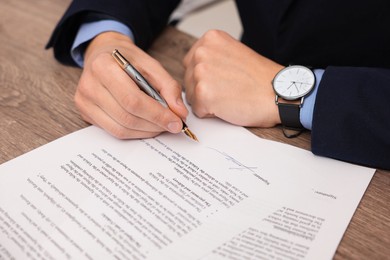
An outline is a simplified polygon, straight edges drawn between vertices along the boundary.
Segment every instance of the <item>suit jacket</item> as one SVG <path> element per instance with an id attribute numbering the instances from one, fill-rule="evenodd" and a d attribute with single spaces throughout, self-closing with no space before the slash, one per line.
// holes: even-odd
<path id="1" fill-rule="evenodd" d="M 390 169 L 390 72 L 390 0 L 373 0 L 369 1 L 357 0 L 257 0 L 257 1 L 236 1 L 243 27 L 242 42 L 261 54 L 283 65 L 294 64 L 309 65 L 315 68 L 324 68 L 325 70 L 317 95 L 313 118 L 312 133 L 312 153 L 354 163 L 379 168 Z M 74 0 L 56 27 L 47 47 L 53 47 L 56 58 L 63 63 L 75 65 L 70 56 L 70 49 L 79 26 L 82 22 L 99 19 L 106 16 L 111 17 L 127 25 L 133 30 L 136 43 L 145 50 L 166 25 L 170 15 L 180 0 L 93 0 Z"/>

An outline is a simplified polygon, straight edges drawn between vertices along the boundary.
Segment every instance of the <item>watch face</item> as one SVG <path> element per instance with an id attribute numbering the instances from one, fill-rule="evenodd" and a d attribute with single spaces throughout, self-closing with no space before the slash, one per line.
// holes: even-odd
<path id="1" fill-rule="evenodd" d="M 285 68 L 278 73 L 275 77 L 273 81 L 273 86 L 275 93 L 284 99 L 289 100 L 294 100 L 300 98 L 304 96 L 310 92 L 314 86 L 315 82 L 315 77 L 313 72 L 309 68 L 302 66 L 297 65 L 293 65 Z"/>

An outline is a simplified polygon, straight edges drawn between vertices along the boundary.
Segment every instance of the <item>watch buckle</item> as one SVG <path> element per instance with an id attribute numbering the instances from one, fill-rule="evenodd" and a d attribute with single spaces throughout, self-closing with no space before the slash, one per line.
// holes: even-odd
<path id="1" fill-rule="evenodd" d="M 303 104 L 304 100 L 304 97 L 301 97 L 300 99 L 300 103 L 298 104 L 299 108 L 301 108 Z M 277 95 L 275 95 L 275 104 L 278 105 L 279 103 L 279 96 Z M 294 101 L 292 100 L 287 100 L 282 98 L 283 100 L 288 101 Z"/>

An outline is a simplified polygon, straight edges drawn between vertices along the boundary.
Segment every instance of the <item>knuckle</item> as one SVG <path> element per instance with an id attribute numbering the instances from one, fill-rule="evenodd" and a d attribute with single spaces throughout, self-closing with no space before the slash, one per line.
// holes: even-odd
<path id="1" fill-rule="evenodd" d="M 213 41 L 222 37 L 225 33 L 221 30 L 216 29 L 213 29 L 206 31 L 203 37 L 206 41 L 211 40 Z"/>
<path id="2" fill-rule="evenodd" d="M 125 112 L 121 112 L 118 119 L 120 124 L 122 124 L 124 127 L 132 129 L 138 129 L 139 125 L 138 121 L 133 115 L 129 113 L 124 111 Z"/>
<path id="3" fill-rule="evenodd" d="M 76 107 L 77 108 L 78 108 L 82 113 L 87 102 L 91 100 L 92 98 L 91 96 L 93 92 L 91 87 L 86 86 L 80 87 L 80 85 L 77 89 L 75 94 L 73 98 L 74 103 Z"/>
<path id="4" fill-rule="evenodd" d="M 120 101 L 126 111 L 133 114 L 138 112 L 136 111 L 139 111 L 141 104 L 141 100 L 140 102 L 139 98 L 134 95 L 131 95 L 130 93 L 125 95 L 124 95 Z"/>
<path id="5" fill-rule="evenodd" d="M 91 62 L 89 68 L 90 69 L 92 74 L 95 75 L 100 75 L 102 71 L 105 71 L 105 73 L 110 72 L 113 68 L 115 63 L 113 62 L 107 62 L 111 60 L 111 55 L 108 53 L 99 53 Z"/>
<path id="6" fill-rule="evenodd" d="M 165 125 L 168 120 L 168 113 L 164 113 L 165 111 L 165 109 L 162 109 L 156 113 L 152 116 L 152 121 L 157 123 L 159 125 Z"/>
<path id="7" fill-rule="evenodd" d="M 121 140 L 128 139 L 129 137 L 125 128 L 119 125 L 114 125 L 116 126 L 111 126 L 107 131 L 116 138 Z"/>
<path id="8" fill-rule="evenodd" d="M 167 85 L 171 87 L 173 91 L 174 90 L 179 91 L 179 93 L 182 89 L 181 83 L 180 85 L 179 82 L 178 83 L 175 79 L 171 78 L 170 80 L 167 80 Z"/>
<path id="9" fill-rule="evenodd" d="M 122 103 L 125 110 L 119 114 L 118 119 L 120 123 L 125 127 L 131 129 L 142 129 L 142 120 L 139 120 L 138 116 L 145 114 L 145 106 L 143 106 L 142 102 L 139 98 L 129 95 L 128 95 L 122 99 Z M 158 125 L 163 125 L 167 123 L 169 119 L 169 113 L 165 112 L 168 110 L 162 108 L 156 111 L 152 114 L 148 114 L 147 120 L 153 122 Z"/>
<path id="10" fill-rule="evenodd" d="M 75 102 L 76 102 L 80 103 L 83 97 L 87 98 L 91 98 L 92 97 L 94 93 L 93 88 L 90 84 L 85 84 L 82 82 L 81 81 L 77 88 L 76 93 L 74 97 Z"/>
<path id="11" fill-rule="evenodd" d="M 208 48 L 204 46 L 200 46 L 194 51 L 193 58 L 196 63 L 198 63 L 203 61 L 209 56 L 208 53 Z"/>
<path id="12" fill-rule="evenodd" d="M 207 63 L 198 63 L 194 66 L 193 73 L 193 78 L 197 81 L 199 81 L 204 78 L 204 77 L 209 71 L 209 69 Z"/>
<path id="13" fill-rule="evenodd" d="M 99 56 L 98 58 L 92 60 L 90 64 L 90 69 L 93 75 L 94 74 L 99 73 L 99 72 L 102 68 L 102 63 L 100 58 L 99 60 Z"/>
<path id="14" fill-rule="evenodd" d="M 201 103 L 197 102 L 193 104 L 192 108 L 193 112 L 197 117 L 202 118 L 206 117 L 208 115 L 207 108 L 204 103 Z"/>
<path id="15" fill-rule="evenodd" d="M 193 98 L 196 102 L 196 103 L 203 102 L 201 103 L 207 102 L 208 98 L 208 86 L 207 82 L 203 81 L 199 81 L 196 85 L 194 89 Z"/>

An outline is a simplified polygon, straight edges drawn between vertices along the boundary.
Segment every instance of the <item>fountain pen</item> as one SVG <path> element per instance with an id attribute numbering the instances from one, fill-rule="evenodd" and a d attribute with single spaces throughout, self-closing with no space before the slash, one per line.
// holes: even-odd
<path id="1" fill-rule="evenodd" d="M 153 98 L 166 108 L 170 108 L 164 98 L 160 95 L 158 91 L 153 88 L 147 81 L 130 63 L 116 48 L 112 54 L 114 58 L 120 66 L 130 77 L 137 85 L 140 89 L 148 95 Z M 182 132 L 190 138 L 196 141 L 198 141 L 197 137 L 190 130 L 183 120 L 182 121 L 183 127 Z"/>

